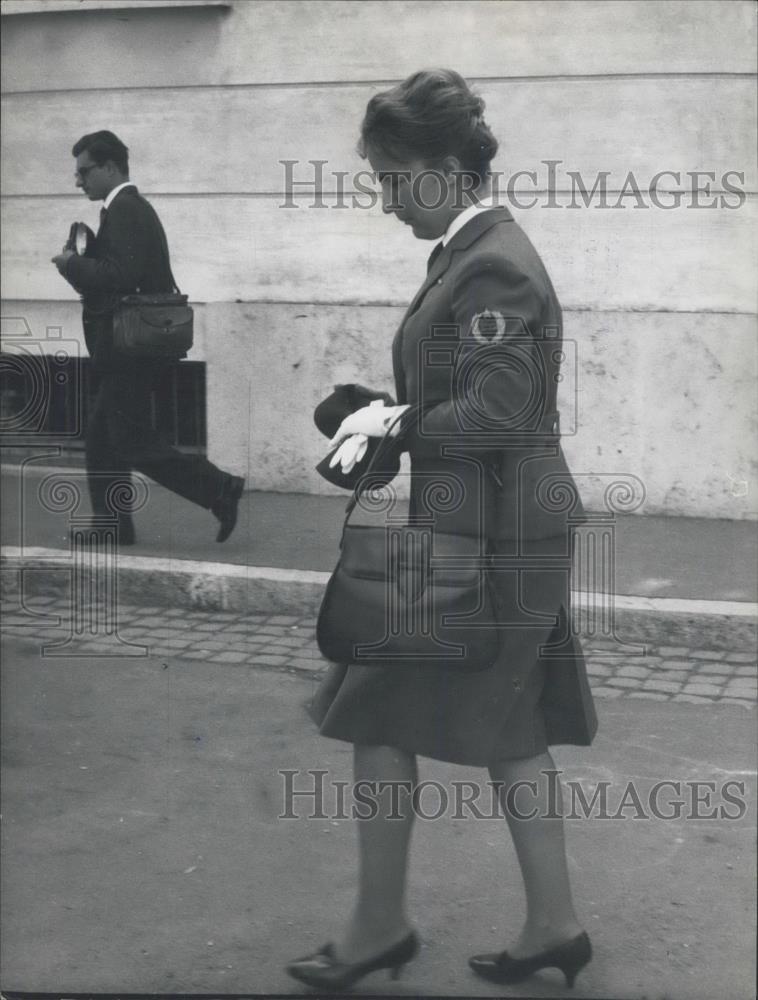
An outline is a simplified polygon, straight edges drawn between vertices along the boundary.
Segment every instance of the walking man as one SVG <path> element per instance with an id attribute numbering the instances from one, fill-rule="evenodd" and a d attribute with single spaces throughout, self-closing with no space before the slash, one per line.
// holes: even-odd
<path id="1" fill-rule="evenodd" d="M 165 373 L 165 362 L 128 356 L 115 351 L 113 343 L 113 311 L 121 296 L 137 292 L 145 294 L 173 291 L 170 265 L 162 225 L 155 211 L 129 179 L 128 149 L 111 131 L 99 131 L 83 136 L 71 150 L 76 160 L 76 184 L 91 201 L 103 201 L 97 236 L 84 257 L 68 249 L 52 258 L 59 272 L 82 296 L 84 334 L 97 386 L 95 401 L 89 417 L 86 440 L 86 460 L 92 506 L 95 516 L 112 514 L 106 501 L 115 484 L 128 479 L 133 468 L 165 487 L 212 512 L 219 521 L 216 541 L 224 542 L 234 530 L 244 479 L 220 470 L 203 456 L 184 454 L 163 441 L 150 424 L 150 395 Z M 119 514 L 119 544 L 128 546 L 136 541 L 131 513 Z"/>

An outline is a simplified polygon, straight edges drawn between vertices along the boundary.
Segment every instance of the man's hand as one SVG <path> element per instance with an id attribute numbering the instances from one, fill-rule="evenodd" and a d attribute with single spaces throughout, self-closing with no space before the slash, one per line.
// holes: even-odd
<path id="1" fill-rule="evenodd" d="M 56 266 L 60 273 L 65 276 L 66 266 L 71 257 L 75 256 L 73 251 L 64 247 L 61 253 L 50 259 Z"/>

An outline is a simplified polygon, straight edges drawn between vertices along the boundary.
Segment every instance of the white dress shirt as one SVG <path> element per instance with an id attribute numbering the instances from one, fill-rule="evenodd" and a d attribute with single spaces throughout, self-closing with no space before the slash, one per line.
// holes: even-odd
<path id="1" fill-rule="evenodd" d="M 134 182 L 126 181 L 112 189 L 103 201 L 103 207 L 107 210 L 117 194 L 125 188 L 131 186 L 135 186 Z"/>
<path id="2" fill-rule="evenodd" d="M 492 197 L 473 203 L 453 218 L 442 238 L 442 245 L 445 246 L 460 229 L 469 221 L 481 212 L 489 210 L 495 207 Z"/>

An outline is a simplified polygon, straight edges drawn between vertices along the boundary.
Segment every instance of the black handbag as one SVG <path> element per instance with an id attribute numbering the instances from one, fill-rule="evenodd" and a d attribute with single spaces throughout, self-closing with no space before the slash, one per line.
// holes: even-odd
<path id="1" fill-rule="evenodd" d="M 327 659 L 342 664 L 389 667 L 426 667 L 475 672 L 491 668 L 500 651 L 502 631 L 498 625 L 495 596 L 489 566 L 490 554 L 482 538 L 438 530 L 428 519 L 405 523 L 351 524 L 349 518 L 362 497 L 372 486 L 372 468 L 378 461 L 382 448 L 376 451 L 347 508 L 338 562 L 327 585 L 317 621 L 317 646 Z M 390 428 L 381 445 L 388 441 Z"/>
<path id="2" fill-rule="evenodd" d="M 182 294 L 176 284 L 169 264 L 169 272 L 174 292 L 148 294 L 134 293 L 122 297 L 116 306 L 113 317 L 113 345 L 115 350 L 128 356 L 150 359 L 179 359 L 185 357 L 193 343 L 193 310 L 188 304 L 188 296 Z M 159 229 L 164 251 L 168 261 L 169 253 L 164 231 Z"/>

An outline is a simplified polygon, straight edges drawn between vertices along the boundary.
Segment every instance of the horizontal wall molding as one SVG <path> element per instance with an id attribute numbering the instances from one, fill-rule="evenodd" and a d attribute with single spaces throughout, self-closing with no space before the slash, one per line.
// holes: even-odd
<path id="1" fill-rule="evenodd" d="M 280 191 L 235 191 L 219 192 L 197 191 L 163 191 L 140 186 L 141 193 L 146 197 L 167 200 L 174 198 L 209 200 L 237 199 L 268 200 L 284 203 L 287 195 Z M 568 188 L 548 189 L 534 189 L 519 186 L 514 189 L 517 196 L 515 202 L 507 197 L 500 197 L 499 204 L 509 208 L 513 205 L 518 211 L 519 203 L 530 200 L 530 195 L 546 201 L 549 196 L 555 196 L 560 208 L 568 210 L 585 209 L 598 210 L 598 205 L 581 205 L 581 194 L 575 189 Z M 698 197 L 705 201 L 717 198 L 720 203 L 725 202 L 731 207 L 737 207 L 737 200 L 758 197 L 758 190 L 740 190 L 739 195 L 733 190 L 709 188 L 707 194 L 703 191 Z M 620 201 L 619 207 L 635 210 L 635 195 L 625 191 L 608 187 L 606 191 L 608 204 L 615 209 Z M 681 195 L 681 201 L 685 208 L 696 207 L 688 203 L 692 201 L 693 192 L 691 188 L 664 186 L 662 182 L 656 189 L 662 199 L 668 201 L 669 196 Z M 2 200 L 20 199 L 39 200 L 71 199 L 71 191 L 48 194 L 2 194 Z M 329 202 L 331 208 L 343 196 L 364 198 L 364 192 L 354 189 L 341 192 L 331 189 L 319 191 L 318 195 Z M 642 195 L 649 208 L 653 206 L 648 191 L 642 191 Z"/>
<path id="2" fill-rule="evenodd" d="M 389 88 L 400 82 L 402 78 L 388 79 L 362 79 L 345 80 L 313 80 L 265 82 L 160 84 L 145 85 L 141 84 L 110 86 L 102 84 L 84 87 L 51 88 L 35 88 L 28 90 L 1 89 L 2 94 L 9 98 L 33 96 L 83 94 L 100 95 L 116 92 L 135 93 L 202 91 L 210 90 L 220 92 L 243 90 L 267 90 L 311 88 L 316 89 L 349 88 L 357 86 L 376 88 Z M 654 81 L 689 80 L 756 80 L 756 72 L 692 72 L 595 73 L 551 74 L 514 76 L 503 74 L 484 77 L 467 76 L 467 83 L 477 88 L 483 85 L 544 82 L 599 82 L 621 80 L 627 81 L 650 80 Z"/>
<path id="3" fill-rule="evenodd" d="M 351 176 L 371 168 L 356 152 L 359 125 L 373 88 L 353 85 L 332 90 L 300 86 L 293 90 L 272 90 L 262 94 L 206 88 L 189 94 L 175 90 L 144 91 L 137 100 L 132 92 L 45 94 L 3 97 L 2 187 L 5 195 L 62 194 L 73 190 L 72 144 L 79 136 L 104 124 L 121 136 L 130 148 L 132 172 L 146 190 L 206 194 L 282 192 L 287 178 L 281 160 L 299 161 L 292 171 L 293 179 L 313 179 L 316 168 L 307 161 L 324 160 L 322 189 L 335 190 L 335 171 L 347 171 L 344 188 L 352 191 Z M 520 177 L 515 190 L 571 189 L 573 170 L 590 191 L 598 172 L 606 171 L 608 190 L 621 190 L 630 171 L 644 190 L 661 170 L 681 175 L 679 184 L 668 172 L 658 182 L 663 190 L 691 185 L 687 171 L 712 171 L 712 189 L 724 189 L 724 179 L 743 190 L 757 191 L 758 103 L 754 79 L 686 79 L 557 82 L 553 80 L 489 83 L 480 89 L 487 103 L 487 120 L 502 144 L 493 165 L 503 186 L 520 171 L 534 171 L 534 178 Z M 552 172 L 544 162 L 548 160 L 560 161 Z M 155 136 L 161 135 L 160 153 L 156 147 Z"/>
<path id="4" fill-rule="evenodd" d="M 358 303 L 369 301 L 408 303 L 424 274 L 429 246 L 380 210 L 282 209 L 270 200 L 230 199 L 207 202 L 196 199 L 154 199 L 167 230 L 177 281 L 192 297 L 202 301 L 267 300 Z M 515 213 L 544 260 L 563 304 L 568 308 L 732 312 L 751 313 L 755 308 L 754 262 L 758 253 L 758 199 L 752 198 L 738 210 L 539 210 Z M 98 207 L 75 194 L 70 199 L 36 200 L 18 198 L 2 202 L 3 285 L 6 297 L 24 299 L 60 299 L 68 288 L 49 260 L 66 239 L 72 220 L 84 220 L 96 228 Z"/>
<path id="5" fill-rule="evenodd" d="M 657 315 L 729 317 L 758 318 L 757 310 L 745 311 L 670 309 L 631 309 L 576 307 L 561 307 L 564 317 L 571 314 L 582 315 L 589 313 L 611 316 L 640 315 Z M 71 298 L 26 299 L 16 298 L 2 300 L 2 317 L 21 315 L 25 306 L 68 309 L 72 307 L 79 311 L 79 301 Z M 235 300 L 234 304 L 239 306 L 252 305 L 291 306 L 312 305 L 310 301 L 291 299 L 260 299 Z M 364 300 L 359 306 L 397 311 L 401 306 L 388 300 Z M 345 307 L 345 302 L 323 300 L 318 303 L 318 307 Z M 194 307 L 213 306 L 217 303 L 207 302 L 194 298 L 190 298 L 190 304 Z"/>
<path id="6" fill-rule="evenodd" d="M 70 13 L 107 12 L 114 11 L 136 13 L 145 10 L 152 10 L 160 8 L 231 8 L 231 0 L 3 0 L 0 4 L 0 15 L 7 16 L 25 15 L 30 16 L 57 13 Z"/>
<path id="7" fill-rule="evenodd" d="M 634 0 L 604 0 L 601 6 L 592 0 L 489 3 L 484 0 L 398 0 L 389 7 L 383 0 L 363 0 L 359 2 L 234 0 L 228 15 L 212 18 L 202 8 L 156 9 L 137 13 L 90 11 L 66 18 L 58 14 L 5 18 L 4 37 L 5 88 L 20 91 L 41 89 L 98 86 L 107 78 L 113 86 L 185 84 L 286 83 L 309 81 L 401 79 L 427 63 L 432 52 L 435 64 L 452 66 L 471 78 L 702 72 L 751 73 L 755 68 L 756 13 L 750 0 Z M 117 48 L 119 60 L 109 58 Z"/>

